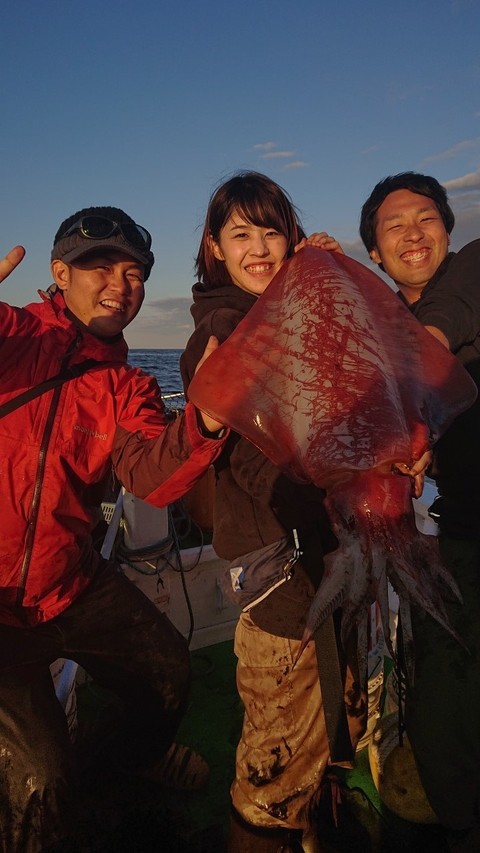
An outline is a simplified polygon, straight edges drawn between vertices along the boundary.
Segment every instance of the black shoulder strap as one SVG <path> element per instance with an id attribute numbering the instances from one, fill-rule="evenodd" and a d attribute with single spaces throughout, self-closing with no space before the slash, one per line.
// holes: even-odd
<path id="1" fill-rule="evenodd" d="M 322 696 L 326 730 L 330 748 L 330 758 L 332 763 L 353 762 L 354 754 L 350 736 L 346 713 L 342 674 L 340 664 L 333 615 L 330 615 L 316 630 L 314 637 Z"/>
<path id="2" fill-rule="evenodd" d="M 19 394 L 0 406 L 0 418 L 1 418 L 46 392 L 64 383 L 80 376 L 90 369 L 104 367 L 108 362 L 100 362 L 93 359 L 88 359 L 83 362 L 61 370 L 58 374 Z"/>

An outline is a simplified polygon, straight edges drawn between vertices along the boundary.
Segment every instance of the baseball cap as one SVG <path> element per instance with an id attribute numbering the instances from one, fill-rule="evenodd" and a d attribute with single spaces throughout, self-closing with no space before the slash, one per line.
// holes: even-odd
<path id="1" fill-rule="evenodd" d="M 83 208 L 63 221 L 55 236 L 50 260 L 59 259 L 67 263 L 72 263 L 83 256 L 95 251 L 112 248 L 125 253 L 139 261 L 145 267 L 144 280 L 147 280 L 154 262 L 154 256 L 151 250 L 151 236 L 145 228 L 139 225 L 121 209 L 109 206 Z"/>

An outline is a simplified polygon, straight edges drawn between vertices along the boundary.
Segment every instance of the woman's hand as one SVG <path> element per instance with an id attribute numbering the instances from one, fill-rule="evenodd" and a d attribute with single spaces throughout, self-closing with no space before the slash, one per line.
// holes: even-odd
<path id="1" fill-rule="evenodd" d="M 306 246 L 312 246 L 323 249 L 328 251 L 337 252 L 341 254 L 345 254 L 341 246 L 335 238 L 325 232 L 316 232 L 311 235 L 301 240 L 295 247 L 294 251 L 296 252 Z"/>
<path id="2" fill-rule="evenodd" d="M 21 246 L 16 246 L 2 259 L 0 261 L 0 282 L 6 279 L 22 260 L 25 255 L 25 249 Z"/>

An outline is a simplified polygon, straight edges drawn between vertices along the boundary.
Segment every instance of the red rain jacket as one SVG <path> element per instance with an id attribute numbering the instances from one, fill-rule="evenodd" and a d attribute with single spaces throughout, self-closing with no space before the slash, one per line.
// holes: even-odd
<path id="1" fill-rule="evenodd" d="M 189 403 L 182 417 L 167 423 L 156 380 L 127 364 L 127 346 L 122 335 L 106 341 L 78 329 L 67 316 L 63 296 L 59 291 L 50 297 L 42 293 L 43 301 L 19 309 L 0 302 L 0 405 L 19 393 L 57 374 L 64 363 L 69 366 L 91 359 L 108 363 L 45 393 L 0 419 L 0 622 L 19 626 L 34 625 L 50 619 L 66 609 L 90 582 L 101 559 L 93 548 L 91 536 L 112 464 L 119 479 L 130 492 L 160 507 L 177 499 L 191 487 L 220 452 L 224 442 L 203 437 L 198 429 L 195 409 Z"/>

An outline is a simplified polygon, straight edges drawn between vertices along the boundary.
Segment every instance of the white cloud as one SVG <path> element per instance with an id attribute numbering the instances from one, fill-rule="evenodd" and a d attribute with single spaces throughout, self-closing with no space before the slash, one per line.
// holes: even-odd
<path id="1" fill-rule="evenodd" d="M 282 167 L 284 171 L 286 170 L 295 169 L 299 169 L 307 167 L 309 165 L 305 161 L 297 160 L 285 165 Z"/>
<path id="2" fill-rule="evenodd" d="M 278 146 L 277 145 L 277 144 L 271 141 L 264 143 L 260 143 L 253 145 L 253 150 L 261 150 L 268 151 Z"/>
<path id="3" fill-rule="evenodd" d="M 193 320 L 190 313 L 190 309 L 192 302 L 190 297 L 172 297 L 145 302 L 140 313 L 131 326 L 127 327 L 125 336 L 130 347 L 135 348 L 184 348 L 186 342 L 193 331 Z"/>
<path id="4" fill-rule="evenodd" d="M 261 155 L 262 159 L 288 158 L 293 156 L 295 152 L 293 151 L 274 151 L 267 153 Z"/>
<path id="5" fill-rule="evenodd" d="M 171 318 L 178 314 L 178 312 L 182 313 L 185 308 L 189 308 L 191 304 L 191 299 L 188 297 L 166 297 L 151 301 L 145 304 L 143 311 L 150 309 L 156 312 L 160 317 Z"/>
<path id="6" fill-rule="evenodd" d="M 480 218 L 480 197 L 477 193 L 476 199 L 470 199 L 468 204 L 460 207 L 457 203 L 452 205 L 455 215 L 455 226 L 452 235 L 452 239 L 451 246 L 454 251 L 458 251 L 465 244 L 480 237 L 480 230 L 479 226 Z"/>
<path id="7" fill-rule="evenodd" d="M 452 179 L 442 184 L 448 192 L 452 192 L 460 190 L 480 189 L 480 169 L 479 171 L 468 173 L 460 177 Z"/>
<path id="8" fill-rule="evenodd" d="M 360 155 L 363 156 L 378 152 L 380 149 L 380 145 L 376 144 L 368 147 L 360 152 Z"/>
<path id="9" fill-rule="evenodd" d="M 463 153 L 464 151 L 480 147 L 480 137 L 468 140 L 464 140 L 444 151 L 430 156 L 424 159 L 423 163 L 434 162 L 449 159 Z"/>
<path id="10" fill-rule="evenodd" d="M 452 235 L 451 245 L 453 250 L 457 250 L 468 242 L 479 238 L 480 234 L 480 168 L 479 170 L 465 174 L 447 181 L 443 184 L 449 194 L 449 200 L 455 215 L 455 225 Z"/>
<path id="11" fill-rule="evenodd" d="M 265 152 L 260 154 L 260 158 L 264 160 L 284 160 L 294 157 L 295 151 L 291 150 L 272 150 L 277 148 L 277 144 L 273 142 L 269 142 L 265 143 L 259 143 L 254 145 L 252 149 Z M 304 161 L 300 160 L 295 160 L 282 166 L 283 171 L 288 170 L 305 168 L 309 165 Z"/>

